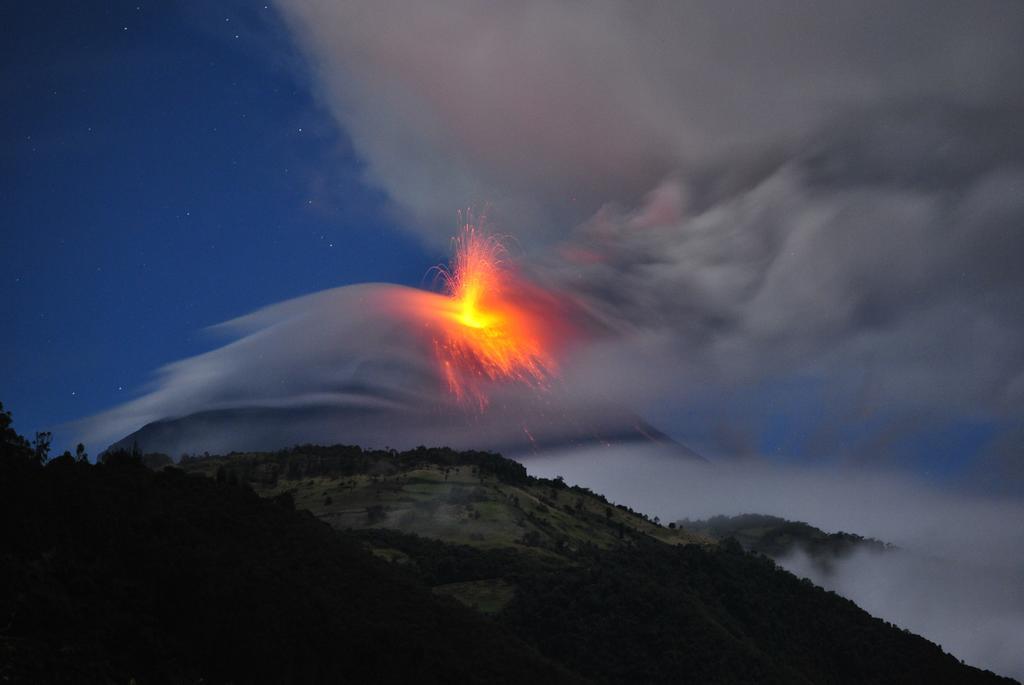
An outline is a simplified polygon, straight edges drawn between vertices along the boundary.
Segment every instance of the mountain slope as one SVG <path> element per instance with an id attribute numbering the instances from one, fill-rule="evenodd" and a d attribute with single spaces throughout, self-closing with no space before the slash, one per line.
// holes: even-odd
<path id="1" fill-rule="evenodd" d="M 445 445 L 461 449 L 487 449 L 513 454 L 578 445 L 643 443 L 660 445 L 685 459 L 703 459 L 688 447 L 681 445 L 628 411 L 612 406 L 593 406 L 585 408 L 545 407 L 517 404 L 492 407 L 484 415 L 441 400 L 431 407 L 394 406 L 368 403 L 357 406 L 315 405 L 299 407 L 251 407 L 208 410 L 149 423 L 109 446 L 109 452 L 136 446 L 144 452 L 162 452 L 176 457 L 184 453 L 248 451 L 273 451 L 304 442 L 331 444 L 341 441 L 379 448 L 409 449 L 421 444 Z"/>
<path id="2" fill-rule="evenodd" d="M 309 515 L 260 498 L 249 491 L 171 469 L 158 474 L 132 463 L 91 466 L 61 459 L 43 468 L 0 454 L 0 530 L 4 542 L 0 558 L 0 678 L 6 682 L 187 683 L 210 682 L 473 682 L 578 681 L 568 670 L 552 663 L 498 624 L 431 593 L 411 575 L 372 556 L 353 539 L 339 535 Z"/>
<path id="3" fill-rule="evenodd" d="M 354 448 L 304 448 L 267 455 L 236 455 L 190 462 L 191 475 L 174 466 L 151 472 L 131 453 L 109 453 L 101 466 L 77 463 L 67 454 L 41 467 L 44 454 L 10 431 L 10 416 L 0 410 L 0 678 L 7 682 L 440 682 L 991 683 L 1009 681 L 962 664 L 930 642 L 872 617 L 850 602 L 794 577 L 729 540 L 716 545 L 688 533 L 662 527 L 587 491 L 529 477 L 521 465 L 492 454 L 441 449 L 370 453 Z M 368 478 L 367 483 L 338 493 L 359 502 L 397 483 L 395 498 L 442 504 L 468 478 L 475 478 L 484 497 L 504 497 L 509 506 L 494 509 L 505 516 L 521 515 L 535 527 L 529 539 L 472 537 L 473 545 L 446 542 L 383 527 L 376 504 L 365 504 L 361 529 L 333 530 L 310 513 L 293 509 L 300 488 L 345 481 Z M 454 528 L 491 525 L 475 514 L 461 517 Z M 406 476 L 417 471 L 434 474 L 414 484 Z M 480 610 L 460 608 L 453 597 Z"/>
<path id="4" fill-rule="evenodd" d="M 357 448 L 304 446 L 272 454 L 243 454 L 190 461 L 184 467 L 306 508 L 433 588 L 435 593 L 453 597 L 490 615 L 545 655 L 596 682 L 735 682 L 814 683 L 1001 682 L 995 675 L 965 666 L 933 644 L 868 614 L 849 601 L 799 579 L 729 540 L 716 545 L 709 538 L 684 529 L 663 527 L 584 489 L 528 476 L 521 465 L 491 454 L 427 448 L 405 452 L 367 452 Z"/>
<path id="5" fill-rule="evenodd" d="M 306 445 L 273 453 L 246 453 L 185 460 L 178 465 L 187 471 L 234 482 L 243 482 L 267 498 L 285 495 L 337 529 L 396 529 L 449 542 L 490 548 L 505 547 L 555 557 L 587 545 L 608 549 L 642 534 L 669 543 L 710 542 L 710 538 L 657 525 L 643 515 L 610 503 L 602 496 L 580 487 L 568 487 L 563 481 L 530 478 L 521 464 L 490 453 L 423 447 L 403 452 L 368 450 L 350 446 L 325 447 Z"/>

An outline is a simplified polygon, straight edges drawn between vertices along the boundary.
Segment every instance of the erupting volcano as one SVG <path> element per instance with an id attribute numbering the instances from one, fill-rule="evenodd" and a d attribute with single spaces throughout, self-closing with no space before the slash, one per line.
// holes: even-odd
<path id="1" fill-rule="evenodd" d="M 512 260 L 502 241 L 468 216 L 454 239 L 450 263 L 433 269 L 433 288 L 417 288 L 381 283 L 347 285 L 279 303 L 224 324 L 222 329 L 240 336 L 230 344 L 169 366 L 155 391 L 90 420 L 98 428 L 96 442 L 120 438 L 114 445 L 166 453 L 274 450 L 305 442 L 409 449 L 421 444 L 522 454 L 570 446 L 639 443 L 663 445 L 684 458 L 698 458 L 608 396 L 578 388 L 578 372 L 566 357 L 570 349 L 585 354 L 587 344 L 599 333 L 569 294 L 536 282 Z"/>
<path id="2" fill-rule="evenodd" d="M 534 289 L 517 277 L 506 259 L 507 252 L 499 239 L 468 221 L 463 225 L 461 235 L 454 239 L 454 255 L 450 268 L 436 267 L 448 301 L 441 312 L 434 340 L 436 357 L 449 390 L 460 401 L 474 403 L 482 410 L 488 405 L 487 386 L 495 381 L 510 380 L 538 389 L 545 389 L 556 368 L 552 350 L 554 343 L 551 325 L 528 303 L 537 298 Z"/>
<path id="3" fill-rule="evenodd" d="M 570 295 L 538 284 L 517 268 L 501 241 L 472 220 L 462 222 L 449 265 L 435 268 L 432 290 L 376 282 L 343 286 L 277 304 L 224 324 L 223 329 L 241 336 L 230 344 L 169 366 L 155 391 L 90 420 L 101 432 L 122 438 L 113 445 L 165 453 L 274 450 L 305 442 L 409 449 L 421 444 L 522 454 L 571 446 L 637 443 L 660 445 L 687 459 L 700 458 L 607 396 L 578 389 L 566 352 L 571 348 L 583 352 L 596 332 Z"/>

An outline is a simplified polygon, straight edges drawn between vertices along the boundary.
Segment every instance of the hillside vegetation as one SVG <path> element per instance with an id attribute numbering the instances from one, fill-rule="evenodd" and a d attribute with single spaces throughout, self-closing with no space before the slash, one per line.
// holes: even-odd
<path id="1" fill-rule="evenodd" d="M 297 508 L 306 509 L 337 529 L 396 529 L 450 542 L 488 548 L 511 547 L 553 557 L 590 545 L 606 550 L 626 543 L 646 535 L 670 544 L 700 543 L 713 544 L 713 539 L 678 528 L 661 526 L 629 508 L 616 505 L 585 488 L 567 486 L 564 481 L 529 477 L 523 465 L 488 452 L 458 452 L 443 448 L 420 448 L 406 452 L 372 451 L 350 446 L 321 447 L 308 445 L 274 453 L 236 454 L 183 461 L 179 466 L 188 472 L 201 473 L 227 482 L 240 483 L 267 497 L 290 497 Z"/>
<path id="2" fill-rule="evenodd" d="M 779 517 L 759 514 L 744 514 L 736 516 L 717 516 L 704 520 L 680 520 L 677 525 L 715 540 L 734 539 L 746 550 L 762 554 L 778 560 L 798 552 L 805 554 L 824 574 L 831 572 L 835 563 L 856 551 L 886 552 L 896 549 L 893 545 L 871 538 L 845 532 L 828 533 L 807 523 L 787 520 Z"/>
<path id="3" fill-rule="evenodd" d="M 357 447 L 305 445 L 273 453 L 251 453 L 186 460 L 181 468 L 303 507 L 343 533 L 364 542 L 375 554 L 409 571 L 440 595 L 450 596 L 491 616 L 536 646 L 541 652 L 593 680 L 604 682 L 929 682 L 985 680 L 987 675 L 965 667 L 928 642 L 866 614 L 849 601 L 793 577 L 762 556 L 745 553 L 739 542 L 713 525 L 667 527 L 584 488 L 567 486 L 563 481 L 530 477 L 522 465 L 490 453 L 421 448 L 405 452 L 367 451 Z M 805 540 L 830 552 L 849 544 L 876 544 L 848 534 L 828 535 L 809 526 L 762 517 L 733 520 L 736 531 L 762 543 L 761 551 Z M 754 536 L 754 525 L 765 527 L 760 537 Z"/>
<path id="4" fill-rule="evenodd" d="M 960 663 L 931 643 L 866 614 L 852 603 L 778 569 L 769 559 L 744 552 L 732 539 L 714 545 L 608 504 L 599 495 L 528 477 L 519 464 L 485 453 L 427 450 L 379 455 L 346 448 L 298 448 L 284 453 L 203 459 L 153 472 L 134 454 L 109 454 L 101 466 L 76 461 L 67 454 L 48 463 L 9 430 L 9 416 L 0 414 L 0 522 L 0 678 L 8 682 L 442 682 L 989 683 L 1003 679 Z M 420 519 L 417 503 L 438 500 L 435 512 Z M 434 536 L 401 531 L 403 520 Z M 318 501 L 321 519 L 300 507 Z"/>
<path id="5" fill-rule="evenodd" d="M 60 457 L 42 468 L 32 455 L 5 441 L 0 459 L 0 658 L 0 681 L 16 683 L 169 683 L 506 682 L 575 682 L 583 680 L 545 657 L 504 626 L 433 593 L 411 574 L 373 556 L 354 538 L 340 535 L 308 514 L 259 497 L 247 489 L 228 486 L 172 468 L 155 473 L 131 459 L 114 458 L 99 467 Z"/>

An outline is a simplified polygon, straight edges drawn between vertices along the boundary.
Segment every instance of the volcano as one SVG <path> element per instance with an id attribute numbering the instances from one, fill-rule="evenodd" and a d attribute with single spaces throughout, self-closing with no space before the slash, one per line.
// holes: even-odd
<path id="1" fill-rule="evenodd" d="M 635 415 L 613 407 L 595 408 L 572 413 L 562 409 L 549 415 L 537 408 L 526 414 L 509 408 L 492 408 L 483 415 L 446 413 L 433 410 L 391 409 L 323 404 L 305 407 L 246 407 L 201 411 L 177 418 L 153 421 L 112 444 L 108 451 L 129 450 L 135 447 L 145 452 L 158 452 L 170 455 L 278 450 L 302 443 L 329 444 L 351 444 L 375 448 L 409 449 L 422 445 L 497 451 L 510 456 L 570 447 L 636 444 L 659 445 L 683 459 L 704 460 L 695 451 L 669 437 Z"/>
<path id="2" fill-rule="evenodd" d="M 376 448 L 408 449 L 422 444 L 517 454 L 575 446 L 644 442 L 662 445 L 686 458 L 700 458 L 609 398 L 594 398 L 568 387 L 560 377 L 561 362 L 585 334 L 586 324 L 570 299 L 535 285 L 519 273 L 500 240 L 473 224 L 470 217 L 454 240 L 451 264 L 434 268 L 442 292 L 382 284 L 367 284 L 338 288 L 275 305 L 218 327 L 242 337 L 219 349 L 167 366 L 156 390 L 90 421 L 110 436 L 132 431 L 109 449 L 131 448 L 168 454 L 276 450 L 300 443 L 353 444 Z"/>

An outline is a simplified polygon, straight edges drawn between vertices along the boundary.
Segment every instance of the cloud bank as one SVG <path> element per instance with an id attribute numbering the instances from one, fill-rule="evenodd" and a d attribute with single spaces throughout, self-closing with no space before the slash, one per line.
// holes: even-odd
<path id="1" fill-rule="evenodd" d="M 1019 500 L 971 495 L 941 490 L 905 473 L 861 468 L 845 470 L 781 466 L 761 460 L 746 463 L 708 464 L 682 461 L 656 448 L 577 449 L 522 457 L 530 474 L 545 477 L 565 476 L 567 482 L 580 484 L 665 521 L 706 518 L 718 514 L 764 513 L 804 521 L 833 532 L 842 530 L 880 539 L 897 545 L 900 550 L 881 553 L 861 552 L 837 562 L 829 577 L 800 554 L 781 561 L 783 567 L 848 597 L 872 614 L 927 637 L 966 662 L 1018 678 L 1024 677 L 1024 591 L 1019 583 L 1024 562 L 1024 505 Z"/>

